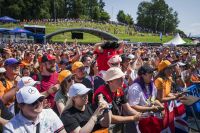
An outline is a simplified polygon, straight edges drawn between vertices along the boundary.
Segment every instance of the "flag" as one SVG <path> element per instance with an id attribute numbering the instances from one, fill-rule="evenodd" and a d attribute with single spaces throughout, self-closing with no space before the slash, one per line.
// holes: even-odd
<path id="1" fill-rule="evenodd" d="M 188 133 L 189 131 L 188 125 L 186 119 L 187 119 L 184 105 L 178 101 L 177 100 L 173 100 L 173 101 L 166 102 L 165 105 L 165 115 L 163 119 L 163 131 L 162 129 L 161 133 Z"/>
<path id="2" fill-rule="evenodd" d="M 165 110 L 165 114 L 163 120 L 163 131 L 162 129 L 161 133 L 175 133 L 174 118 L 174 103 L 173 101 L 169 101 L 169 102 L 164 103 Z"/>
<path id="3" fill-rule="evenodd" d="M 137 132 L 146 133 L 152 133 L 152 129 L 153 131 L 153 133 L 160 133 L 162 130 L 162 119 L 160 119 L 154 116 L 151 116 L 147 118 L 143 118 L 139 121 L 138 128 L 139 126 L 139 131 Z"/>
<path id="4" fill-rule="evenodd" d="M 160 39 L 162 42 L 162 32 L 160 32 Z"/>
<path id="5" fill-rule="evenodd" d="M 177 133 L 188 133 L 189 131 L 189 127 L 187 121 L 186 121 L 187 119 L 185 107 L 180 101 L 175 100 L 174 103 L 174 111 L 175 119 L 174 117 L 175 131 Z"/>

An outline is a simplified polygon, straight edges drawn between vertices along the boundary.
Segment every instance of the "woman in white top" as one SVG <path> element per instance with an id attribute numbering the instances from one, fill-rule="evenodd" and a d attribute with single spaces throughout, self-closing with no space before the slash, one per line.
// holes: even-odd
<path id="1" fill-rule="evenodd" d="M 141 112 L 144 114 L 143 117 L 150 117 L 151 115 L 161 111 L 164 110 L 164 106 L 157 100 L 156 99 L 157 95 L 157 91 L 154 84 L 152 80 L 153 76 L 153 71 L 155 70 L 148 65 L 144 65 L 138 69 L 138 78 L 136 78 L 131 86 L 129 86 L 128 91 L 128 101 L 132 108 L 133 108 L 139 112 Z M 144 132 L 143 128 L 139 130 L 142 132 Z M 158 132 L 160 131 L 161 127 L 159 130 Z M 154 131 L 156 132 L 156 130 Z"/>

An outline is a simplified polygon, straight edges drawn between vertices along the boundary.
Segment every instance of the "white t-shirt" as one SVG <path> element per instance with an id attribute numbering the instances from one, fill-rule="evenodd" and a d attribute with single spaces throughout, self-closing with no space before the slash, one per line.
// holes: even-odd
<path id="1" fill-rule="evenodd" d="M 41 133 L 52 133 L 56 131 L 64 129 L 64 127 L 62 121 L 60 119 L 52 109 L 43 109 L 43 110 L 39 115 L 38 119 L 34 122 L 31 121 L 25 118 L 21 113 L 21 112 L 19 113 L 6 124 L 3 129 L 3 133 L 36 133 L 36 127 L 39 122 L 40 124 L 40 128 L 39 128 Z"/>
<path id="2" fill-rule="evenodd" d="M 132 84 L 130 87 L 129 85 L 128 92 L 128 103 L 132 106 L 137 105 L 144 106 L 142 105 L 147 105 L 147 99 L 145 95 L 146 94 L 144 94 L 142 89 L 138 83 L 136 83 Z M 156 99 L 157 93 L 157 89 L 156 89 L 154 84 L 153 83 L 152 92 L 151 101 L 154 101 Z"/>

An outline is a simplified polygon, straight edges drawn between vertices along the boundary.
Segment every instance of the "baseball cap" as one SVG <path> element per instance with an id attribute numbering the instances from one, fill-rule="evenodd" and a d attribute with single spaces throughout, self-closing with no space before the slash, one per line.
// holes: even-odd
<path id="1" fill-rule="evenodd" d="M 122 62 L 122 58 L 118 55 L 116 55 L 112 56 L 108 61 L 108 65 L 109 64 L 119 63 Z"/>
<path id="2" fill-rule="evenodd" d="M 105 81 L 109 81 L 120 78 L 121 77 L 125 76 L 125 75 L 119 67 L 112 67 L 108 69 L 104 75 L 103 78 Z"/>
<path id="3" fill-rule="evenodd" d="M 33 80 L 31 77 L 25 76 L 23 77 L 18 81 L 17 86 L 19 89 L 25 86 L 35 86 L 33 85 L 38 84 L 41 82 Z"/>
<path id="4" fill-rule="evenodd" d="M 176 63 L 180 66 L 185 66 L 186 64 L 182 62 L 178 62 Z"/>
<path id="5" fill-rule="evenodd" d="M 4 65 L 5 66 L 17 64 L 21 63 L 15 58 L 9 58 L 5 60 Z"/>
<path id="6" fill-rule="evenodd" d="M 84 67 L 84 64 L 82 62 L 78 61 L 77 61 L 73 63 L 72 67 L 72 71 L 73 71 L 79 68 Z"/>
<path id="7" fill-rule="evenodd" d="M 0 73 L 2 73 L 6 72 L 6 69 L 4 67 L 0 67 Z"/>
<path id="8" fill-rule="evenodd" d="M 67 70 L 64 70 L 60 72 L 58 76 L 58 80 L 60 84 L 65 78 L 66 78 L 71 75 L 72 75 L 71 71 Z"/>
<path id="9" fill-rule="evenodd" d="M 146 65 L 141 66 L 138 71 L 138 75 L 142 75 L 148 73 L 153 73 L 155 69 L 150 66 L 145 64 Z"/>
<path id="10" fill-rule="evenodd" d="M 135 57 L 135 55 L 131 54 L 129 54 L 127 58 L 132 59 L 136 58 Z"/>
<path id="11" fill-rule="evenodd" d="M 88 93 L 91 89 L 86 87 L 86 86 L 80 83 L 76 83 L 74 84 L 69 88 L 69 92 L 68 93 L 69 97 L 73 97 L 78 95 L 82 95 Z"/>
<path id="12" fill-rule="evenodd" d="M 55 60 L 57 58 L 55 56 L 51 54 L 46 54 L 48 55 L 43 55 L 41 61 L 42 62 L 46 62 L 51 60 Z"/>
<path id="13" fill-rule="evenodd" d="M 167 60 L 165 60 L 161 61 L 158 65 L 158 70 L 159 72 L 165 69 L 166 68 L 167 68 L 177 65 L 175 64 L 170 64 L 172 63 Z"/>
<path id="14" fill-rule="evenodd" d="M 37 89 L 37 88 L 30 86 L 25 86 L 20 89 L 19 90 L 16 94 L 16 98 L 18 103 L 32 104 L 33 103 L 38 99 L 41 97 L 45 97 L 44 95 L 40 94 L 38 90 Z"/>

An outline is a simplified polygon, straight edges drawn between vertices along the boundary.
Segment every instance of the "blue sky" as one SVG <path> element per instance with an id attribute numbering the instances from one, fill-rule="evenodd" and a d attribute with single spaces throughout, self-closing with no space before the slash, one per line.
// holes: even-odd
<path id="1" fill-rule="evenodd" d="M 180 21 L 178 28 L 184 31 L 187 35 L 190 33 L 193 35 L 200 35 L 200 0 L 165 0 L 166 3 L 176 11 L 178 12 L 178 17 Z M 130 14 L 133 18 L 134 21 L 136 21 L 137 15 L 137 8 L 139 3 L 143 1 L 143 0 L 104 0 L 104 1 L 106 5 L 104 8 L 110 15 L 111 16 L 111 20 L 115 20 L 116 22 L 116 17 L 119 10 L 123 10 L 125 13 L 126 14 Z M 152 1 L 150 0 L 144 0 L 146 1 Z"/>

